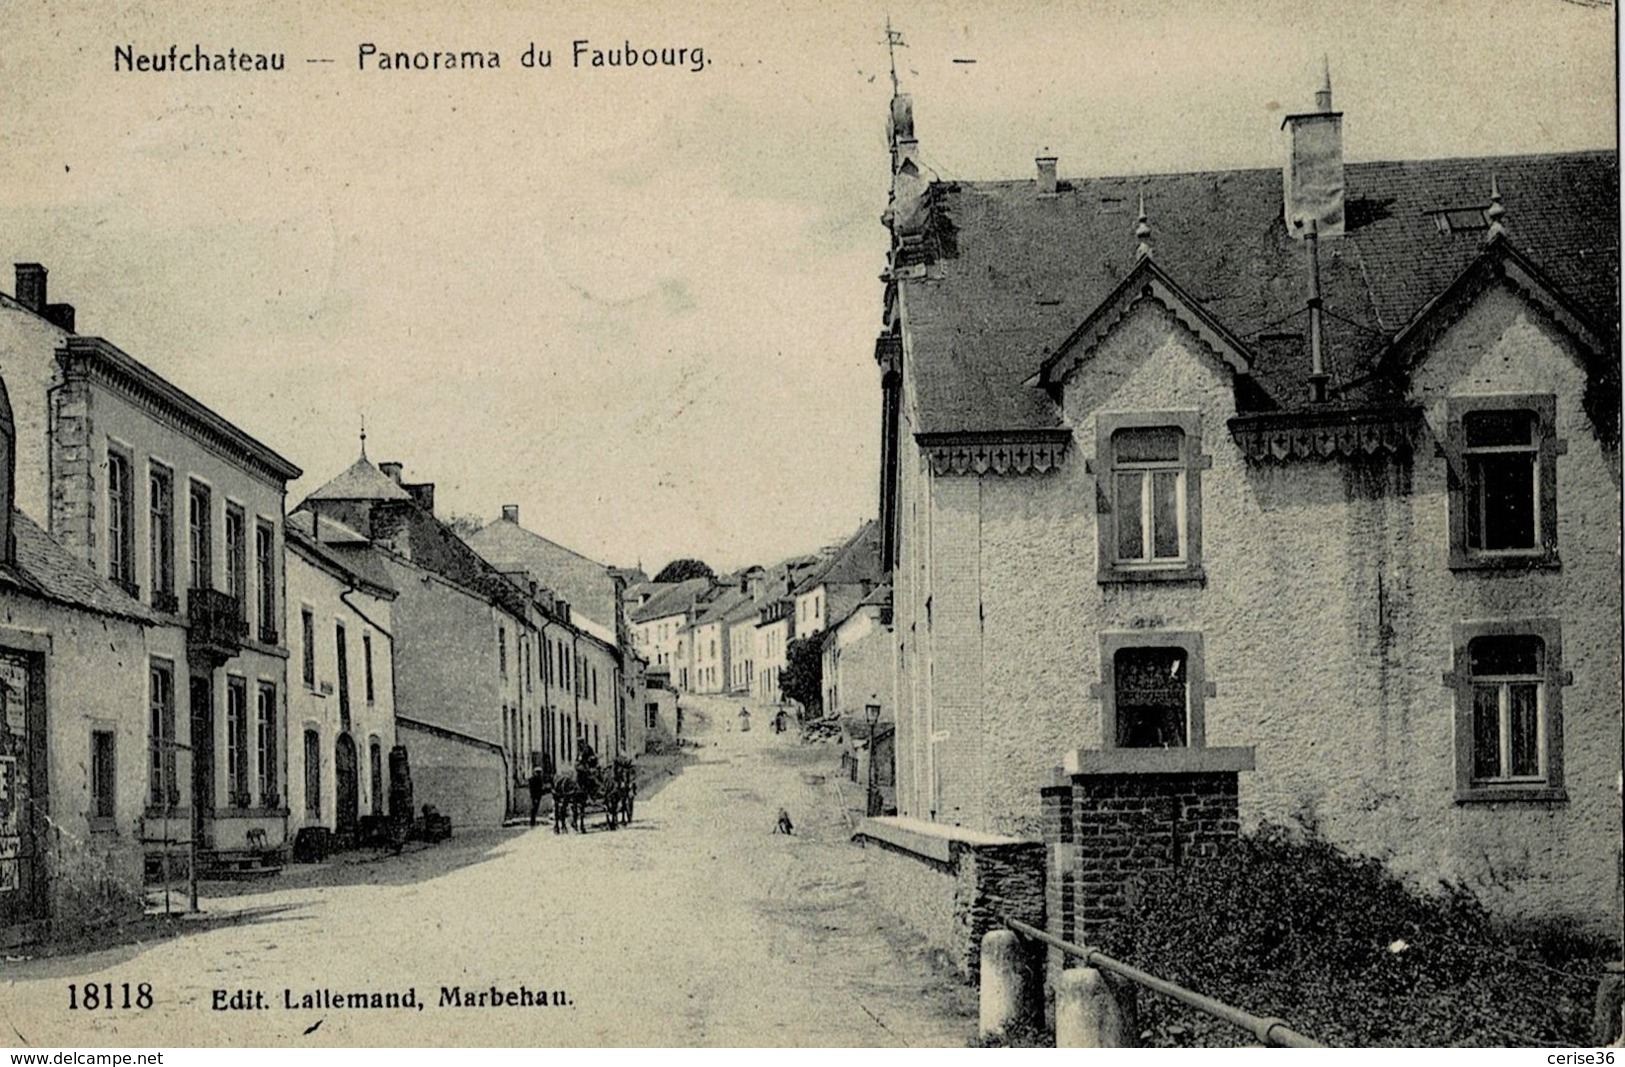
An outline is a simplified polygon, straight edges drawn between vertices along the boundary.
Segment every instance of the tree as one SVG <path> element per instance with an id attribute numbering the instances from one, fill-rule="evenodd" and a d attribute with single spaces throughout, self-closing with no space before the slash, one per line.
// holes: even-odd
<path id="1" fill-rule="evenodd" d="M 822 710 L 822 634 L 816 634 L 808 637 L 792 639 L 786 646 L 786 665 L 780 676 L 781 693 L 784 698 L 799 703 L 805 710 L 805 718 L 817 717 Z"/>
<path id="2" fill-rule="evenodd" d="M 711 567 L 702 561 L 689 558 L 683 558 L 669 562 L 656 576 L 654 581 L 658 583 L 680 582 L 696 578 L 715 579 L 715 574 Z"/>
<path id="3" fill-rule="evenodd" d="M 444 520 L 445 525 L 460 538 L 466 540 L 485 526 L 485 521 L 476 515 L 466 514 L 452 514 Z"/>

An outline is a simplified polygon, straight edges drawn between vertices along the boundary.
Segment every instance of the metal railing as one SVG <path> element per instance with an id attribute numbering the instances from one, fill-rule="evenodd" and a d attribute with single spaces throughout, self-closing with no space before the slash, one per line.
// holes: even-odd
<path id="1" fill-rule="evenodd" d="M 1315 1048 L 1326 1047 L 1293 1029 L 1281 1018 L 1256 1015 L 1158 977 L 1108 956 L 1097 950 L 1071 943 L 1021 921 L 1001 917 L 1005 926 L 1021 937 L 1043 943 L 1082 961 L 1088 966 L 1117 976 L 1249 1032 L 1264 1045 L 1278 1047 Z"/>

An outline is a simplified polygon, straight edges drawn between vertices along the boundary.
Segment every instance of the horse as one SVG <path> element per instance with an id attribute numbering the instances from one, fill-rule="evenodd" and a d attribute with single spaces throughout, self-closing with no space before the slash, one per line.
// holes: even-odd
<path id="1" fill-rule="evenodd" d="M 636 779 L 635 766 L 631 760 L 623 756 L 616 758 L 608 773 L 602 776 L 606 826 L 612 830 L 632 822 L 636 790 Z"/>
<path id="2" fill-rule="evenodd" d="M 584 822 L 585 798 L 578 785 L 576 776 L 569 774 L 561 774 L 556 777 L 553 786 L 554 810 L 554 834 L 565 833 L 573 826 L 580 832 L 585 832 Z"/>

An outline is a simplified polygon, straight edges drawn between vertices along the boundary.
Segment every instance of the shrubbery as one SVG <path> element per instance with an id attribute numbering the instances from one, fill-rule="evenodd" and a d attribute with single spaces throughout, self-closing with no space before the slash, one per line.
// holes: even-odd
<path id="1" fill-rule="evenodd" d="M 1099 939 L 1104 951 L 1163 977 L 1259 1014 L 1280 1016 L 1296 1029 L 1330 1045 L 1574 1045 L 1588 1043 L 1596 981 L 1617 950 L 1564 924 L 1497 922 L 1463 886 L 1443 885 L 1437 894 L 1422 894 L 1399 881 L 1376 860 L 1348 855 L 1315 834 L 1267 824 L 1235 842 L 1219 860 L 1151 878 L 1133 887 L 1128 912 Z M 1250 1035 L 1153 994 L 1140 992 L 1137 1009 L 1144 1043 L 1155 1045 L 1226 1045 L 1251 1043 Z"/>
<path id="2" fill-rule="evenodd" d="M 145 899 L 143 886 L 115 872 L 106 855 L 93 849 L 82 839 L 53 829 L 48 860 L 53 902 L 52 931 L 54 938 L 69 937 L 91 930 L 125 921 L 143 915 Z"/>

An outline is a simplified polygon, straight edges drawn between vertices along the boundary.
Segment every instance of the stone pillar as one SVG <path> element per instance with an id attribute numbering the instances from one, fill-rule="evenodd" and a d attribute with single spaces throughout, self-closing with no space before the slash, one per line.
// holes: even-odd
<path id="1" fill-rule="evenodd" d="M 1007 929 L 990 930 L 982 937 L 980 953 L 979 1035 L 984 1038 L 1003 1036 L 1013 1027 L 1032 1020 L 1036 981 L 1027 948 L 1016 934 Z"/>
<path id="2" fill-rule="evenodd" d="M 1082 967 L 1063 971 L 1056 986 L 1055 1034 L 1056 1048 L 1111 1048 L 1126 1047 L 1124 1022 L 1111 989 L 1102 974 L 1094 968 Z"/>

